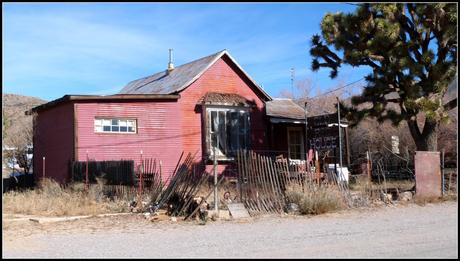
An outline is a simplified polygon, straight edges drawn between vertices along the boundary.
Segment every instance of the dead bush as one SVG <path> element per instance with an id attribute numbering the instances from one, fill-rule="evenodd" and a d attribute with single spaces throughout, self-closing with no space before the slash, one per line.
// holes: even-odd
<path id="1" fill-rule="evenodd" d="M 336 187 L 327 185 L 323 185 L 319 186 L 314 184 L 312 184 L 304 189 L 298 185 L 291 185 L 287 187 L 286 191 L 286 195 L 287 203 L 294 203 L 298 205 L 300 213 L 305 215 L 307 214 L 311 214 L 315 215 L 338 210 L 346 207 L 340 192 Z"/>
<path id="2" fill-rule="evenodd" d="M 107 213 L 128 212 L 128 203 L 125 199 L 115 200 L 110 200 L 102 194 L 102 186 L 98 185 L 90 186 L 90 190 L 86 191 L 84 185 L 80 183 L 72 184 L 65 188 L 61 186 L 56 182 L 50 179 L 45 179 L 40 181 L 37 188 L 33 190 L 29 190 L 21 192 L 13 191 L 3 194 L 3 200 L 4 212 L 8 213 L 51 216 L 78 215 L 93 215 Z"/>

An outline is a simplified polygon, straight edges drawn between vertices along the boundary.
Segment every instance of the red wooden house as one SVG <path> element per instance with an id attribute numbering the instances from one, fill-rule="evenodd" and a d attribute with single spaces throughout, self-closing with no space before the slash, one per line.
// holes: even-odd
<path id="1" fill-rule="evenodd" d="M 105 96 L 83 95 L 68 95 L 32 109 L 31 112 L 36 112 L 34 134 L 34 173 L 38 176 L 44 174 L 63 183 L 70 181 L 69 161 L 85 161 L 87 157 L 95 161 L 131 159 L 138 163 L 142 155 L 162 161 L 164 174 L 171 174 L 182 152 L 198 153 L 198 163 L 209 171 L 211 169 L 214 147 L 219 161 L 219 173 L 233 170 L 229 167 L 234 160 L 236 149 L 243 148 L 264 151 L 273 150 L 292 158 L 304 158 L 304 114 L 302 108 L 286 100 L 272 99 L 238 64 L 227 51 L 225 50 L 174 68 L 170 65 L 167 70 L 128 83 L 118 94 Z M 46 160 L 45 172 L 44 168 L 43 156 Z"/>

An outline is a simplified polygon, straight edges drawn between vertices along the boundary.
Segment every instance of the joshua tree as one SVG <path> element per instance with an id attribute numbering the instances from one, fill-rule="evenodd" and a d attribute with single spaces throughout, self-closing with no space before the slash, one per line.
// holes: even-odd
<path id="1" fill-rule="evenodd" d="M 352 13 L 325 14 L 321 23 L 321 35 L 313 35 L 310 52 L 313 57 L 312 69 L 316 71 L 323 67 L 331 69 L 330 77 L 335 79 L 342 64 L 357 66 L 367 66 L 373 71 L 365 77 L 367 84 L 361 95 L 352 97 L 352 106 L 341 105 L 345 116 L 355 125 L 367 117 L 374 117 L 381 122 L 389 119 L 395 126 L 405 120 L 418 150 L 437 150 L 437 137 L 440 123 L 449 120 L 447 112 L 457 105 L 456 99 L 446 104 L 442 104 L 442 98 L 446 92 L 449 83 L 454 79 L 457 68 L 457 3 L 422 4 L 408 3 L 386 4 L 362 4 Z"/>

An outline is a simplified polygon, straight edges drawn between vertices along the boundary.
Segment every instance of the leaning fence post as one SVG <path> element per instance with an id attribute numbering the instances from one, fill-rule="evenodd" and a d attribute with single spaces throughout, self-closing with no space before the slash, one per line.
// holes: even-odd
<path id="1" fill-rule="evenodd" d="M 163 182 L 162 177 L 162 160 L 160 160 L 159 163 L 159 172 L 160 180 L 160 184 Z"/>
<path id="2" fill-rule="evenodd" d="M 445 184 L 444 167 L 444 148 L 441 152 L 441 182 L 442 188 L 441 190 L 442 194 L 440 195 L 444 196 L 445 192 Z"/>
<path id="3" fill-rule="evenodd" d="M 371 182 L 371 174 L 370 159 L 370 154 L 368 150 L 366 153 L 367 163 L 367 167 L 368 181 Z"/>
<path id="4" fill-rule="evenodd" d="M 220 146 L 219 145 L 219 140 L 217 136 L 217 134 L 215 134 L 216 136 L 216 145 L 217 146 L 213 147 L 214 162 L 214 172 L 213 170 L 214 178 L 214 207 L 217 215 L 218 209 L 218 200 L 217 181 L 217 162 L 216 147 Z"/>
<path id="5" fill-rule="evenodd" d="M 138 184 L 139 190 L 139 202 L 141 202 L 142 189 L 142 185 L 143 169 L 143 152 L 141 149 L 140 154 L 141 158 L 141 162 L 139 174 L 139 186 Z"/>
<path id="6" fill-rule="evenodd" d="M 320 171 L 320 164 L 318 156 L 318 152 L 316 149 L 315 154 L 315 169 L 317 180 L 317 184 L 320 185 L 321 172 Z"/>
<path id="7" fill-rule="evenodd" d="M 88 153 L 86 150 L 86 171 L 85 186 L 86 190 L 88 190 L 89 186 L 88 169 Z"/>
<path id="8" fill-rule="evenodd" d="M 43 157 L 43 180 L 45 177 L 45 157 Z"/>

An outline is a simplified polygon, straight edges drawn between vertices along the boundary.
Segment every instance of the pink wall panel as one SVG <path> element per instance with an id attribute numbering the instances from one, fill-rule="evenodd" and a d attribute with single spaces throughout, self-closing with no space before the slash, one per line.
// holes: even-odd
<path id="1" fill-rule="evenodd" d="M 69 103 L 39 113 L 36 119 L 36 123 L 34 131 L 34 147 L 33 166 L 36 179 L 43 177 L 43 157 L 45 157 L 45 177 L 52 178 L 61 183 L 63 183 L 70 180 L 69 170 L 70 162 L 73 158 L 73 142 L 74 138 L 73 133 L 73 105 Z"/>
<path id="2" fill-rule="evenodd" d="M 182 151 L 181 123 L 176 101 L 162 101 L 134 102 L 93 103 L 82 103 L 76 104 L 76 116 L 78 120 L 77 129 L 77 146 L 78 160 L 82 161 L 86 159 L 86 153 L 88 153 L 88 157 L 97 161 L 108 160 L 117 160 L 124 159 L 135 160 L 135 165 L 140 164 L 141 150 L 144 158 L 154 158 L 162 161 L 162 173 L 171 174 L 174 169 Z M 95 133 L 94 128 L 94 121 L 95 117 L 114 117 L 133 118 L 137 119 L 137 134 L 129 134 Z M 165 175 L 162 179 L 166 179 Z"/>

